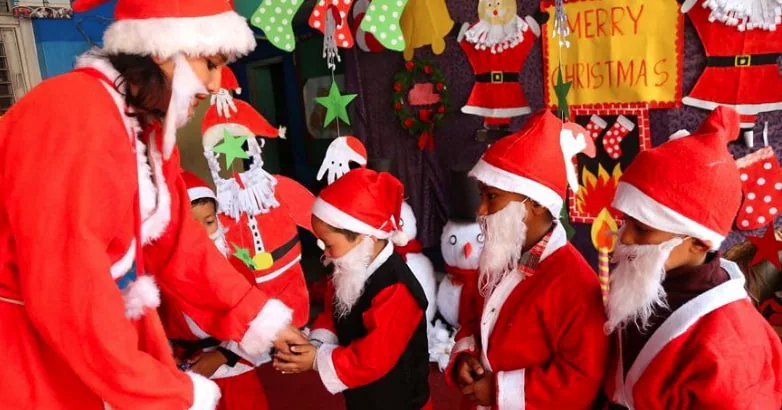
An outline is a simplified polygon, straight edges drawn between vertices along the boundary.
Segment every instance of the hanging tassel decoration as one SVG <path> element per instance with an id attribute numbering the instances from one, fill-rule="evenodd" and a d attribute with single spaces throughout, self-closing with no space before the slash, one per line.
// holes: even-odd
<path id="1" fill-rule="evenodd" d="M 564 8 L 564 0 L 555 0 L 555 10 L 554 29 L 552 33 L 552 38 L 559 38 L 559 46 L 569 48 L 570 44 L 568 38 L 570 34 L 570 29 L 568 24 L 567 15 Z"/>
<path id="2" fill-rule="evenodd" d="M 325 23 L 323 53 L 322 57 L 326 59 L 328 68 L 333 71 L 336 69 L 336 62 L 342 62 L 338 52 L 335 36 L 336 27 L 341 24 L 341 17 L 337 8 L 333 6 L 329 6 L 325 19 Z"/>

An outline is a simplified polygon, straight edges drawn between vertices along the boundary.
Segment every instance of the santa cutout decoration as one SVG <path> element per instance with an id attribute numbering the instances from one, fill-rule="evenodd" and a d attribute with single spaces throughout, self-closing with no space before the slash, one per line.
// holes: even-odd
<path id="1" fill-rule="evenodd" d="M 363 144 L 358 138 L 351 136 L 343 136 L 334 139 L 327 150 L 316 177 L 317 181 L 321 181 L 325 176 L 329 185 L 350 171 L 350 167 L 351 163 L 364 167 L 367 163 L 367 151 Z"/>
<path id="2" fill-rule="evenodd" d="M 251 280 L 268 293 L 277 295 L 280 299 L 294 310 L 293 325 L 303 327 L 309 319 L 309 298 L 301 264 L 301 247 L 298 235 L 297 226 L 311 231 L 311 209 L 315 199 L 307 189 L 292 179 L 279 175 L 271 175 L 264 169 L 261 154 L 263 140 L 257 140 L 256 135 L 268 138 L 284 137 L 284 128 L 275 129 L 250 105 L 240 100 L 234 100 L 237 109 L 230 119 L 219 115 L 215 105 L 209 109 L 202 124 L 203 144 L 209 168 L 217 189 L 218 209 L 221 224 L 227 229 L 226 238 L 232 263 Z M 252 160 L 247 170 L 240 172 L 234 171 L 232 176 L 226 179 L 221 176 L 220 153 L 225 156 L 227 169 L 236 157 Z M 245 152 L 241 145 L 246 142 L 249 149 Z"/>
<path id="3" fill-rule="evenodd" d="M 751 2 L 718 0 L 685 0 L 681 7 L 682 12 L 687 14 L 703 44 L 706 54 L 706 66 L 689 95 L 682 99 L 682 104 L 709 110 L 724 105 L 735 109 L 741 116 L 741 127 L 744 132 L 745 143 L 750 147 L 754 146 L 754 125 L 758 114 L 782 109 L 782 75 L 780 75 L 779 60 L 782 53 L 782 30 L 778 30 L 780 7 L 779 2 L 774 0 L 755 0 Z"/>
<path id="4" fill-rule="evenodd" d="M 234 73 L 228 66 L 224 66 L 221 72 L 221 86 L 217 93 L 211 95 L 210 101 L 211 105 L 216 106 L 217 112 L 220 116 L 230 118 L 232 112 L 236 112 L 237 109 L 234 103 L 234 99 L 231 93 L 240 94 L 242 90 Z"/>
<path id="5" fill-rule="evenodd" d="M 512 117 L 530 114 L 530 108 L 524 94 L 520 80 L 520 72 L 529 53 L 541 31 L 539 22 L 529 15 L 523 19 L 517 15 L 516 0 L 480 0 L 478 4 L 479 21 L 471 25 L 465 22 L 457 38 L 474 71 L 474 87 L 461 112 L 484 117 L 484 125 L 488 128 L 507 127 Z"/>

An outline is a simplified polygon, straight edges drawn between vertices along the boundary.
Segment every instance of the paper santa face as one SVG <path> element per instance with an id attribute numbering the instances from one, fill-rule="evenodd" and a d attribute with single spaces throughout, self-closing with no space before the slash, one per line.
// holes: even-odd
<path id="1" fill-rule="evenodd" d="M 516 15 L 517 11 L 516 0 L 480 0 L 478 7 L 478 13 L 480 20 L 488 23 L 494 26 L 502 26 L 510 22 Z"/>
<path id="2" fill-rule="evenodd" d="M 447 265 L 463 269 L 478 269 L 480 255 L 484 246 L 484 237 L 477 222 L 465 222 L 449 221 L 445 226 L 441 238 L 441 250 L 444 260 Z"/>
<path id="3" fill-rule="evenodd" d="M 415 216 L 411 207 L 407 202 L 403 202 L 400 217 L 400 226 L 402 230 L 409 240 L 415 239 L 417 235 L 417 222 Z"/>

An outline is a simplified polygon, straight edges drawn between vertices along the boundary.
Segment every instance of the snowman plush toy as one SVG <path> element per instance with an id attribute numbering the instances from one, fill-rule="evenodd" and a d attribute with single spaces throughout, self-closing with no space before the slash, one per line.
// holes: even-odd
<path id="1" fill-rule="evenodd" d="M 484 237 L 476 220 L 476 214 L 480 201 L 477 181 L 469 177 L 467 170 L 451 170 L 451 213 L 441 236 L 441 250 L 445 265 L 445 275 L 439 285 L 436 302 L 439 313 L 446 323 L 435 322 L 435 329 L 430 335 L 430 346 L 433 338 L 437 339 L 438 350 L 434 352 L 430 348 L 430 357 L 438 356 L 437 362 L 447 362 L 453 343 L 454 330 L 478 320 L 478 316 L 483 303 L 478 291 L 478 271 L 480 255 L 484 245 Z"/>

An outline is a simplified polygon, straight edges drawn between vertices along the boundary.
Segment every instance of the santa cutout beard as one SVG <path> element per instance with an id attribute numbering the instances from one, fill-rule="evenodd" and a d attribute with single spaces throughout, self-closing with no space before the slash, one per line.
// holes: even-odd
<path id="1" fill-rule="evenodd" d="M 523 19 L 518 16 L 514 16 L 510 21 L 504 24 L 493 24 L 488 21 L 482 19 L 471 28 L 465 32 L 465 39 L 470 43 L 475 44 L 476 49 L 482 50 L 488 48 L 494 53 L 503 51 L 519 44 L 523 39 L 523 31 L 527 29 L 527 24 Z"/>
<path id="2" fill-rule="evenodd" d="M 217 231 L 209 235 L 212 240 L 217 248 L 223 256 L 228 257 L 229 248 L 226 240 L 225 235 L 228 230 L 224 228 L 218 218 L 217 224 L 218 226 Z"/>
<path id="3" fill-rule="evenodd" d="M 334 264 L 333 282 L 335 289 L 336 313 L 341 318 L 347 316 L 359 298 L 363 293 L 365 286 L 367 280 L 371 274 L 368 269 L 373 257 L 374 249 L 374 241 L 368 237 L 364 237 L 358 245 L 341 257 L 337 258 L 324 258 L 325 264 Z"/>
<path id="4" fill-rule="evenodd" d="M 672 250 L 682 242 L 683 238 L 676 237 L 660 244 L 650 245 L 626 245 L 618 243 L 612 257 L 612 263 L 616 264 L 610 273 L 606 329 L 608 334 L 633 322 L 642 330 L 648 327 L 650 319 L 657 308 L 667 308 L 666 294 L 662 284 L 666 274 L 665 264 Z"/>
<path id="5" fill-rule="evenodd" d="M 493 214 L 478 216 L 478 222 L 485 237 L 484 247 L 479 259 L 479 288 L 482 296 L 488 296 L 504 277 L 506 273 L 516 269 L 520 261 L 526 237 L 527 227 L 524 221 L 528 213 L 523 202 L 510 201 L 505 208 Z"/>

